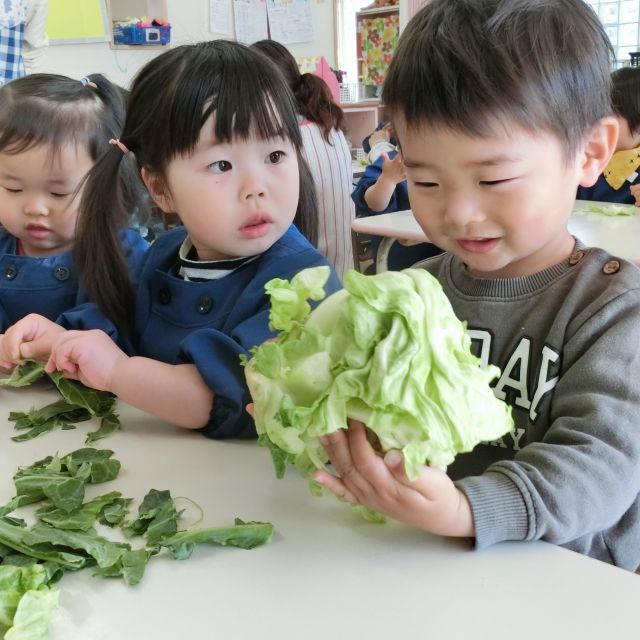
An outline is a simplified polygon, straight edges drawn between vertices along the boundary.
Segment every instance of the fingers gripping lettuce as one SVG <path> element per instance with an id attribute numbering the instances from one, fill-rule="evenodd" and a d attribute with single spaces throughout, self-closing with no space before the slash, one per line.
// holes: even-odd
<path id="1" fill-rule="evenodd" d="M 256 347 L 246 366 L 246 376 L 254 404 L 254 418 L 260 441 L 270 447 L 279 476 L 291 461 L 305 474 L 324 466 L 328 459 L 317 438 L 346 426 L 348 416 L 363 421 L 376 435 L 383 451 L 394 448 L 403 451 L 407 475 L 414 480 L 422 463 L 446 468 L 460 452 L 470 451 L 478 442 L 494 440 L 513 428 L 510 408 L 494 396 L 489 383 L 500 374 L 496 366 L 481 369 L 478 358 L 472 355 L 465 325 L 457 319 L 437 280 L 421 268 L 368 276 L 350 270 L 345 277 L 345 289 L 328 297 L 312 312 L 308 300 L 318 301 L 324 297 L 323 286 L 329 275 L 328 267 L 318 267 L 300 272 L 290 281 L 272 279 L 265 288 L 271 299 L 271 329 L 281 331 L 277 339 Z"/>

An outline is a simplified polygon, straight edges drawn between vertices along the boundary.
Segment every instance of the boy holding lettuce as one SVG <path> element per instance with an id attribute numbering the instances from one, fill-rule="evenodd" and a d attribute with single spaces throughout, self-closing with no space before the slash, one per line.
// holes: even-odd
<path id="1" fill-rule="evenodd" d="M 587 247 L 566 230 L 577 187 L 594 185 L 615 148 L 619 127 L 608 100 L 612 48 L 594 12 L 581 0 L 432 0 L 413 18 L 402 35 L 384 87 L 383 99 L 398 137 L 405 164 L 413 213 L 430 240 L 448 252 L 420 264 L 439 280 L 458 317 L 466 322 L 477 356 L 503 370 L 493 392 L 513 407 L 514 432 L 459 456 L 447 472 L 425 466 L 414 483 L 407 479 L 398 450 L 379 458 L 367 440 L 364 425 L 355 421 L 322 439 L 336 473 L 317 471 L 314 478 L 339 496 L 428 531 L 447 536 L 474 537 L 477 549 L 505 540 L 545 540 L 633 571 L 640 563 L 640 272 L 636 267 L 597 248 Z"/>

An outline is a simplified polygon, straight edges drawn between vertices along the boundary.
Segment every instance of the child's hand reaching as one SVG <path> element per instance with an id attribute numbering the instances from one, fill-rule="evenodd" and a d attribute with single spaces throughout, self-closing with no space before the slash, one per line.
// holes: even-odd
<path id="1" fill-rule="evenodd" d="M 382 175 L 388 182 L 393 182 L 394 186 L 406 179 L 406 175 L 401 153 L 397 153 L 393 159 L 389 159 L 389 155 L 386 151 L 382 153 L 383 158 Z"/>
<path id="2" fill-rule="evenodd" d="M 118 363 L 128 359 L 127 355 L 123 352 L 119 348 L 105 332 L 99 330 L 67 331 L 56 341 L 44 371 L 50 372 L 57 370 L 61 371 L 66 377 L 77 380 L 89 387 L 104 391 L 112 391 L 114 372 Z"/>
<path id="3" fill-rule="evenodd" d="M 36 314 L 29 314 L 10 327 L 5 333 L 0 341 L 0 367 L 5 371 L 10 371 L 18 364 L 27 359 L 46 360 L 49 356 L 53 345 L 58 336 L 66 331 L 65 329 L 44 317 Z"/>
<path id="4" fill-rule="evenodd" d="M 384 458 L 378 456 L 367 439 L 364 424 L 351 420 L 348 430 L 341 429 L 323 438 L 323 444 L 337 473 L 335 476 L 325 471 L 317 471 L 313 478 L 338 496 L 352 503 L 361 504 L 387 516 L 436 534 L 449 536 L 474 537 L 474 527 L 471 509 L 466 497 L 442 470 L 430 467 L 424 467 L 418 479 L 413 482 L 406 477 L 402 455 L 397 451 L 389 451 Z"/>
<path id="5" fill-rule="evenodd" d="M 381 212 L 388 208 L 398 183 L 406 179 L 404 166 L 401 154 L 397 153 L 391 160 L 387 151 L 382 152 L 383 161 L 381 173 L 376 182 L 369 187 L 364 194 L 364 199 L 368 207 L 374 212 Z"/>

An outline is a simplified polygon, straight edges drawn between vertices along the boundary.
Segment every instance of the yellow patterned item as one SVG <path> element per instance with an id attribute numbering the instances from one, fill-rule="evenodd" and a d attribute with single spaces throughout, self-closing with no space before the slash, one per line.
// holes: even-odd
<path id="1" fill-rule="evenodd" d="M 634 149 L 617 151 L 612 157 L 604 172 L 604 176 L 607 182 L 613 189 L 617 190 L 621 188 L 627 179 L 631 182 L 638 176 L 634 175 L 636 170 L 640 165 L 640 147 Z"/>

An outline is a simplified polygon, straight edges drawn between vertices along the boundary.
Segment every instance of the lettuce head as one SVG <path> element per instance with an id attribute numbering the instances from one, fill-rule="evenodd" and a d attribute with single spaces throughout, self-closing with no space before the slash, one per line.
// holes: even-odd
<path id="1" fill-rule="evenodd" d="M 479 359 L 472 354 L 465 324 L 458 320 L 438 281 L 422 268 L 367 276 L 351 270 L 344 278 L 345 288 L 324 299 L 323 287 L 329 275 L 328 267 L 316 267 L 299 272 L 290 282 L 274 278 L 265 287 L 271 300 L 270 327 L 280 332 L 277 338 L 256 347 L 244 371 L 254 403 L 254 418 L 260 442 L 270 448 L 279 476 L 291 461 L 307 476 L 315 469 L 324 467 L 328 459 L 318 437 L 346 427 L 348 417 L 360 420 L 375 434 L 380 450 L 398 449 L 403 452 L 407 475 L 414 480 L 423 464 L 446 468 L 458 453 L 470 451 L 479 442 L 494 440 L 513 428 L 510 407 L 495 397 L 489 383 L 500 374 L 496 366 L 480 367 Z M 323 301 L 312 311 L 309 301 Z"/>

